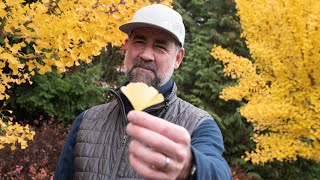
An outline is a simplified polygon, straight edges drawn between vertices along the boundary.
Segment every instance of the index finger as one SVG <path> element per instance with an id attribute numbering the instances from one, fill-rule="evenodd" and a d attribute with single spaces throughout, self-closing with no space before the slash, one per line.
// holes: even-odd
<path id="1" fill-rule="evenodd" d="M 185 143 L 190 143 L 190 136 L 187 130 L 181 126 L 172 123 L 168 121 L 158 117 L 149 114 L 145 112 L 139 111 L 133 111 L 135 110 L 128 112 L 128 120 L 132 123 L 139 126 L 149 129 L 163 135 L 176 142 Z"/>

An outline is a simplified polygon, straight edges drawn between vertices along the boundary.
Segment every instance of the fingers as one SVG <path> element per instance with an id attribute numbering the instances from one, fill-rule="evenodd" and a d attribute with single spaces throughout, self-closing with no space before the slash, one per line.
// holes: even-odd
<path id="1" fill-rule="evenodd" d="M 174 175 L 179 169 L 179 165 L 180 164 L 174 161 L 162 154 L 154 151 L 143 144 L 137 141 L 134 140 L 130 142 L 129 149 L 130 154 L 129 159 L 131 167 L 139 174 L 146 179 L 175 179 L 176 175 Z"/>
<path id="2" fill-rule="evenodd" d="M 165 157 L 163 154 L 156 152 L 151 149 L 147 147 L 135 140 L 134 140 L 130 143 L 129 150 L 130 154 L 132 154 L 136 157 L 150 166 L 155 169 L 157 169 L 161 170 L 166 166 Z"/>
<path id="3" fill-rule="evenodd" d="M 180 126 L 151 115 L 145 112 L 135 111 L 130 111 L 128 114 L 128 120 L 132 123 L 139 126 L 149 129 L 165 136 L 174 141 L 178 143 L 189 144 L 191 140 L 188 131 L 184 128 Z"/>
<path id="4" fill-rule="evenodd" d="M 151 166 L 140 159 L 134 155 L 132 154 L 130 154 L 129 159 L 131 167 L 140 175 L 146 179 L 151 179 L 155 180 L 159 179 L 160 180 L 169 179 L 167 174 L 165 173 L 167 172 L 159 171 L 157 170 L 152 168 L 152 166 Z"/>
<path id="5" fill-rule="evenodd" d="M 182 148 L 181 147 L 181 146 L 168 138 L 160 134 L 140 126 L 135 125 L 131 123 L 130 122 L 127 126 L 127 134 L 131 136 L 138 141 L 145 143 L 148 146 L 153 149 L 156 149 L 158 153 L 159 152 L 167 155 L 172 158 L 177 159 L 181 161 L 183 160 L 183 156 L 182 158 L 181 155 L 177 154 L 177 150 Z"/>

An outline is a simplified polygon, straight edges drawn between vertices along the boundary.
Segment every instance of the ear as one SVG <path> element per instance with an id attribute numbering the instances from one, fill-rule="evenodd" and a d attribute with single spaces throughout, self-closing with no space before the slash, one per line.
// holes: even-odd
<path id="1" fill-rule="evenodd" d="M 126 38 L 124 44 L 124 49 L 127 50 L 128 48 L 129 38 Z"/>
<path id="2" fill-rule="evenodd" d="M 175 70 L 178 69 L 182 61 L 185 54 L 185 52 L 184 48 L 181 48 L 177 54 L 176 57 L 174 68 Z"/>

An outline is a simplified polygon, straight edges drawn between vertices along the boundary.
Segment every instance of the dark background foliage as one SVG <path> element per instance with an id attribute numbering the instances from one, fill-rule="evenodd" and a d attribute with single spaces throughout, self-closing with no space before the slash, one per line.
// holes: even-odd
<path id="1" fill-rule="evenodd" d="M 66 128 L 61 124 L 54 123 L 54 119 L 44 119 L 41 115 L 38 119 L 34 119 L 34 124 L 33 129 L 36 133 L 35 140 L 28 142 L 28 147 L 22 151 L 19 147 L 14 151 L 11 150 L 9 146 L 7 146 L 3 149 L 0 150 L 0 179 L 27 179 L 25 180 L 34 179 L 38 180 L 41 179 L 49 179 L 53 176 L 54 170 L 58 161 L 59 155 L 66 139 L 68 131 L 70 124 Z"/>

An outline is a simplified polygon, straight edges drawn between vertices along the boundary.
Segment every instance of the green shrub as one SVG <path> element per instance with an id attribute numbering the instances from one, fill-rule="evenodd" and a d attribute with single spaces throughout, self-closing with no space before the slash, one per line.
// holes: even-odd
<path id="1" fill-rule="evenodd" d="M 245 169 L 249 172 L 255 172 L 259 174 L 263 179 L 281 180 L 285 179 L 292 180 L 319 180 L 320 174 L 320 164 L 314 161 L 300 158 L 299 157 L 296 161 L 290 162 L 280 162 L 276 161 L 271 163 L 262 164 L 250 166 L 249 164 L 246 164 Z"/>
<path id="2" fill-rule="evenodd" d="M 40 116 L 48 117 L 52 117 L 61 122 L 68 123 L 72 122 L 79 113 L 91 106 L 99 104 L 103 102 L 105 98 L 105 89 L 97 85 L 97 80 L 100 79 L 101 69 L 99 64 L 86 69 L 83 73 L 81 71 L 77 71 L 67 74 L 59 74 L 55 72 L 51 72 L 44 75 L 37 75 L 32 78 L 33 84 L 31 85 L 25 84 L 14 88 L 13 94 L 9 100 L 9 103 L 12 109 L 17 115 L 17 120 L 22 121 L 26 120 L 26 118 L 32 119 L 36 119 Z"/>

